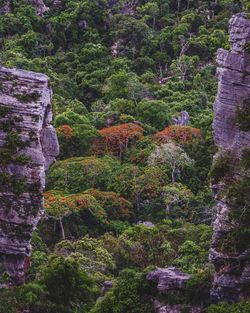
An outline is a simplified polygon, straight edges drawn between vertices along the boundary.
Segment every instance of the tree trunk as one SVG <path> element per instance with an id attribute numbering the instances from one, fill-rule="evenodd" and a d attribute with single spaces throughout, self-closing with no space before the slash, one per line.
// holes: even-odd
<path id="1" fill-rule="evenodd" d="M 175 164 L 172 168 L 172 174 L 171 172 L 172 179 L 172 183 L 175 183 Z"/>
<path id="2" fill-rule="evenodd" d="M 177 11 L 179 12 L 181 8 L 181 0 L 177 0 Z"/>
<path id="3" fill-rule="evenodd" d="M 62 239 L 65 240 L 65 233 L 63 224 L 62 219 L 61 217 L 59 220 L 59 222 L 61 231 Z"/>

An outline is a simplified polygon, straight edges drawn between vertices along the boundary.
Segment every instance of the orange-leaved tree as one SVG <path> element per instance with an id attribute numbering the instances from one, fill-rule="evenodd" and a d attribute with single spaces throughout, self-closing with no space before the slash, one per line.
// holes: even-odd
<path id="1" fill-rule="evenodd" d="M 101 137 L 96 139 L 93 144 L 93 152 L 98 155 L 102 155 L 106 153 L 110 153 L 122 159 L 123 156 L 127 149 L 129 144 L 135 141 L 143 135 L 143 128 L 135 123 L 130 123 L 123 124 L 106 128 L 100 130 L 99 133 Z"/>
<path id="2" fill-rule="evenodd" d="M 154 137 L 157 141 L 161 143 L 165 143 L 171 140 L 175 141 L 180 144 L 191 144 L 193 143 L 201 140 L 201 134 L 200 129 L 187 126 L 172 125 L 162 130 L 164 131 L 157 132 L 154 136 Z"/>
<path id="3" fill-rule="evenodd" d="M 65 195 L 58 191 L 50 190 L 52 191 L 45 192 L 44 196 L 45 198 L 45 207 L 47 215 L 52 218 L 59 222 L 61 231 L 62 239 L 65 239 L 65 233 L 63 223 L 63 219 L 72 214 L 85 210 L 89 211 L 91 214 L 100 220 L 105 220 L 106 216 L 105 212 L 96 199 L 92 195 L 80 193 L 78 194 L 73 194 Z"/>
<path id="4" fill-rule="evenodd" d="M 59 126 L 57 129 L 57 131 L 58 135 L 62 135 L 63 136 L 67 139 L 71 138 L 73 135 L 73 131 L 71 126 L 67 125 L 61 125 L 63 126 Z"/>
<path id="5" fill-rule="evenodd" d="M 127 200 L 119 194 L 114 192 L 109 192 L 103 191 L 96 189 L 90 189 L 86 191 L 86 193 L 94 197 L 100 204 L 104 209 L 107 214 L 109 219 L 114 220 L 131 220 L 134 214 L 133 211 L 133 207 L 130 201 Z"/>

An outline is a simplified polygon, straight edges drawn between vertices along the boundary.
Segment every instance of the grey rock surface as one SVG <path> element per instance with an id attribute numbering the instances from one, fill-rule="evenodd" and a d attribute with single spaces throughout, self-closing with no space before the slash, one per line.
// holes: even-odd
<path id="1" fill-rule="evenodd" d="M 52 4 L 52 8 L 55 9 L 61 9 L 63 5 L 62 0 L 53 0 Z"/>
<path id="2" fill-rule="evenodd" d="M 210 251 L 210 260 L 215 266 L 216 271 L 211 295 L 216 301 L 236 301 L 245 297 L 246 293 L 250 290 L 249 279 L 249 265 L 250 247 L 240 253 L 237 251 L 232 252 L 223 247 L 223 243 L 226 239 L 233 235 L 233 231 L 242 225 L 236 223 L 231 217 L 232 206 L 227 195 L 230 187 L 236 181 L 242 177 L 248 175 L 247 171 L 240 169 L 240 161 L 243 149 L 250 149 L 250 132 L 240 130 L 240 126 L 236 119 L 237 111 L 250 103 L 250 55 L 247 46 L 250 42 L 250 21 L 243 12 L 232 17 L 229 24 L 231 51 L 219 49 L 217 56 L 217 60 L 218 66 L 217 73 L 219 81 L 217 97 L 214 106 L 214 110 L 215 116 L 213 125 L 215 142 L 218 147 L 218 152 L 214 159 L 215 164 L 217 159 L 226 155 L 231 155 L 230 167 L 232 168 L 227 175 L 228 177 L 221 182 L 212 182 L 212 188 L 217 204 L 217 217 L 213 225 L 213 239 Z"/>
<path id="3" fill-rule="evenodd" d="M 147 278 L 147 280 L 152 281 L 157 283 L 157 288 L 159 292 L 159 293 L 166 294 L 173 291 L 179 291 L 185 289 L 187 281 L 190 279 L 190 275 L 183 273 L 179 271 L 175 268 L 174 267 L 170 267 L 168 268 L 157 268 L 157 269 L 153 271 L 148 273 Z"/>
<path id="4" fill-rule="evenodd" d="M 43 0 L 29 0 L 29 1 L 32 5 L 36 11 L 37 15 L 42 16 L 46 13 L 49 9 L 45 4 Z"/>
<path id="5" fill-rule="evenodd" d="M 55 131 L 50 124 L 52 119 L 51 102 L 51 90 L 49 86 L 49 80 L 46 75 L 14 69 L 8 69 L 1 67 L 0 72 L 0 183 L 0 261 L 10 277 L 9 282 L 0 282 L 0 286 L 22 283 L 25 278 L 25 272 L 28 267 L 31 249 L 30 242 L 31 236 L 43 212 L 43 190 L 45 186 L 45 172 L 58 154 L 59 147 Z"/>
<path id="6" fill-rule="evenodd" d="M 197 305 L 166 303 L 167 301 L 162 302 L 164 296 L 166 300 L 168 300 L 168 296 L 173 295 L 178 298 L 178 295 L 182 295 L 186 290 L 186 285 L 191 276 L 182 272 L 178 271 L 175 267 L 169 267 L 167 268 L 157 268 L 153 271 L 149 272 L 146 278 L 149 281 L 156 283 L 159 297 L 157 296 L 152 299 L 153 305 L 156 313 L 180 313 L 184 312 L 191 313 L 202 313 L 202 306 Z"/>
<path id="7" fill-rule="evenodd" d="M 170 304 L 166 305 L 162 305 L 161 302 L 156 300 L 155 302 L 154 300 L 154 307 L 156 311 L 156 313 L 184 313 L 182 312 L 191 313 L 201 313 L 203 312 L 203 308 L 199 306 L 180 305 Z"/>
<path id="8" fill-rule="evenodd" d="M 5 0 L 0 8 L 0 15 L 2 15 L 7 14 L 11 12 L 10 1 L 11 0 Z"/>
<path id="9" fill-rule="evenodd" d="M 187 126 L 189 124 L 190 118 L 189 113 L 186 111 L 182 111 L 179 116 L 174 116 L 172 119 L 172 124 L 182 126 Z"/>
<path id="10" fill-rule="evenodd" d="M 101 289 L 101 296 L 104 296 L 113 286 L 113 282 L 111 281 L 105 281 L 103 284 L 102 288 Z"/>

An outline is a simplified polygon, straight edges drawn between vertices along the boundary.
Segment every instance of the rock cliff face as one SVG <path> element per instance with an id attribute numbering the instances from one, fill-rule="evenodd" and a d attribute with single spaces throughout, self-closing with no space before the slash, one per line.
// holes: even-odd
<path id="1" fill-rule="evenodd" d="M 32 232 L 36 226 L 43 211 L 43 191 L 45 184 L 45 172 L 58 154 L 59 148 L 55 130 L 50 124 L 52 119 L 51 102 L 51 91 L 49 87 L 49 80 L 47 76 L 25 71 L 0 68 L 0 286 L 5 286 L 12 283 L 17 284 L 24 282 L 25 272 L 29 266 L 30 242 Z"/>
<path id="2" fill-rule="evenodd" d="M 210 255 L 210 260 L 215 266 L 216 273 L 211 293 L 213 300 L 221 300 L 236 301 L 250 295 L 250 177 L 249 173 L 250 161 L 250 48 L 250 21 L 245 13 L 235 15 L 231 18 L 229 27 L 231 51 L 220 49 L 217 56 L 219 85 L 218 92 L 214 108 L 215 115 L 214 124 L 214 138 L 218 148 L 218 152 L 214 159 L 212 171 L 212 186 L 217 203 L 217 217 L 214 223 L 214 232 Z"/>

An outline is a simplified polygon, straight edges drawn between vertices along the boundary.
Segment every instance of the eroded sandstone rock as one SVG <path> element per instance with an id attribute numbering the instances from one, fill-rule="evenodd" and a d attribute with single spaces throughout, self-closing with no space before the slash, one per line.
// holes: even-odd
<path id="1" fill-rule="evenodd" d="M 153 271 L 148 273 L 147 278 L 147 280 L 157 283 L 157 288 L 160 294 L 166 294 L 175 291 L 180 291 L 184 289 L 185 289 L 187 281 L 190 279 L 190 275 L 183 273 L 179 271 L 175 268 L 174 267 L 171 267 L 167 268 L 157 268 L 157 269 Z"/>
<path id="2" fill-rule="evenodd" d="M 4 15 L 10 13 L 11 11 L 10 0 L 5 0 L 0 8 L 0 15 Z"/>
<path id="3" fill-rule="evenodd" d="M 103 284 L 102 288 L 101 289 L 101 296 L 103 297 L 113 286 L 113 282 L 111 281 L 105 281 Z"/>
<path id="4" fill-rule="evenodd" d="M 147 280 L 152 282 L 156 284 L 157 288 L 157 294 L 151 299 L 156 313 L 180 313 L 184 312 L 191 313 L 202 313 L 203 309 L 202 305 L 196 304 L 189 304 L 189 302 L 181 304 L 176 303 L 181 303 L 180 299 L 185 299 L 185 295 L 187 295 L 187 283 L 191 277 L 191 276 L 185 273 L 181 272 L 174 267 L 169 267 L 167 268 L 157 268 L 153 271 L 149 272 L 147 276 Z M 199 299 L 201 303 L 205 299 Z"/>
<path id="5" fill-rule="evenodd" d="M 43 0 L 29 0 L 29 1 L 32 5 L 36 11 L 37 15 L 42 16 L 46 13 L 49 9 L 45 4 Z"/>
<path id="6" fill-rule="evenodd" d="M 249 48 L 250 38 L 250 21 L 245 13 L 241 13 L 232 17 L 229 25 L 231 51 L 219 49 L 217 56 L 219 85 L 218 92 L 214 108 L 215 116 L 213 125 L 215 142 L 218 147 L 218 152 L 214 159 L 213 169 L 212 188 L 217 202 L 217 217 L 214 223 L 214 229 L 213 240 L 210 252 L 210 259 L 215 266 L 216 273 L 211 294 L 216 301 L 220 300 L 236 301 L 247 296 L 250 291 L 249 276 L 250 270 L 249 266 L 250 246 L 249 232 L 250 228 L 250 188 L 249 184 L 250 178 L 249 169 L 244 163 L 244 158 L 249 158 L 250 146 L 250 126 L 248 122 L 250 114 L 250 52 Z"/>
<path id="7" fill-rule="evenodd" d="M 45 184 L 45 172 L 58 154 L 59 148 L 55 130 L 50 124 L 52 119 L 51 102 L 51 91 L 48 76 L 20 70 L 1 68 L 0 70 L 0 259 L 1 263 L 0 285 L 4 286 L 13 283 L 18 284 L 24 282 L 25 272 L 29 266 L 30 244 L 31 236 L 43 212 L 43 191 Z M 6 279 L 1 281 L 1 276 L 6 270 L 10 279 Z"/>
<path id="8" fill-rule="evenodd" d="M 203 312 L 203 308 L 199 306 L 182 305 L 178 304 L 172 304 L 162 305 L 162 303 L 158 301 L 155 301 L 154 304 L 154 308 L 156 311 L 156 313 L 184 313 L 182 312 L 189 313 L 201 313 Z"/>

